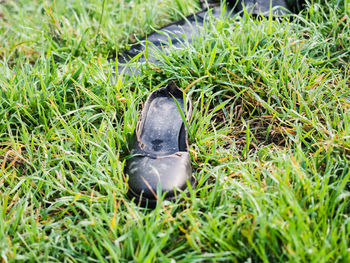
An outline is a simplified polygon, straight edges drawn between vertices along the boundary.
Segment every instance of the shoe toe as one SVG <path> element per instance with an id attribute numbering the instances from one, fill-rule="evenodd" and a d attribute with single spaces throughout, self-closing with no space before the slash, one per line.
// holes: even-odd
<path id="1" fill-rule="evenodd" d="M 168 198 L 174 196 L 175 189 L 185 190 L 187 180 L 191 180 L 192 169 L 189 154 L 186 152 L 180 152 L 170 156 L 153 158 L 146 156 L 136 156 L 127 161 L 126 172 L 129 177 L 129 188 L 132 194 L 136 196 L 136 197 L 142 195 L 143 198 L 152 199 L 156 199 L 157 188 L 159 184 L 162 193 L 167 192 L 166 197 Z"/>

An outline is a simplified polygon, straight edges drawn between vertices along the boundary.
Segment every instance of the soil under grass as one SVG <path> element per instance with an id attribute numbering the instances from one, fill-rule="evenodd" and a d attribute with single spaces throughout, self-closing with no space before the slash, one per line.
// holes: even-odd
<path id="1" fill-rule="evenodd" d="M 211 19 L 192 44 L 184 42 L 183 48 L 171 50 L 167 56 L 157 51 L 158 65 L 150 63 L 140 66 L 140 77 L 120 76 L 113 80 L 116 63 L 108 59 L 152 30 L 200 9 L 197 1 L 146 0 L 122 1 L 103 0 L 9 1 L 0 1 L 0 262 L 7 262 L 318 262 L 350 262 L 350 0 L 311 1 L 302 14 L 279 20 L 268 19 L 255 20 L 248 16 L 230 20 L 225 18 Z M 190 124 L 190 149 L 197 185 L 181 203 L 161 204 L 152 211 L 140 208 L 126 198 L 127 186 L 123 172 L 128 149 L 142 105 L 151 91 L 166 84 L 173 79 L 193 100 L 193 112 Z"/>

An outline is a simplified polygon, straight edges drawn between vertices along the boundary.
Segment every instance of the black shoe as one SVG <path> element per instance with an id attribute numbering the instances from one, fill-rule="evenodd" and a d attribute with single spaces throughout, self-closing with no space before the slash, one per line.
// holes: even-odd
<path id="1" fill-rule="evenodd" d="M 129 186 L 128 197 L 137 199 L 135 201 L 143 206 L 154 207 L 160 197 L 156 195 L 166 193 L 165 200 L 171 200 L 176 199 L 175 194 L 176 189 L 185 190 L 187 187 L 187 182 L 193 183 L 192 170 L 190 156 L 188 150 L 188 145 L 187 132 L 180 113 L 179 106 L 185 117 L 185 105 L 183 92 L 176 86 L 173 81 L 166 87 L 160 88 L 151 93 L 146 102 L 136 128 L 133 147 L 131 151 L 131 158 L 127 161 L 125 171 L 129 178 Z M 191 114 L 191 101 L 187 99 L 187 114 L 186 119 L 188 120 Z"/>

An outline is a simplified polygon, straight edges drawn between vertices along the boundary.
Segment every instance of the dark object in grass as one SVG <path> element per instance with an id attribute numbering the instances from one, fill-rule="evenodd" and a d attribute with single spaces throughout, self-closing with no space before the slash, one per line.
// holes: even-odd
<path id="1" fill-rule="evenodd" d="M 286 14 L 288 8 L 287 4 L 285 0 L 241 0 L 243 1 L 239 1 L 237 7 L 238 11 L 244 10 L 244 6 L 246 8 L 247 12 L 255 16 L 267 16 L 270 14 L 270 10 L 273 15 L 281 15 Z"/>
<path id="2" fill-rule="evenodd" d="M 295 12 L 299 12 L 304 4 L 302 0 L 242 0 L 237 2 L 237 6 L 236 7 L 237 11 L 242 11 L 245 7 L 248 13 L 252 14 L 254 16 L 267 16 L 271 13 L 276 16 L 284 15 L 290 12 L 288 11 Z M 235 0 L 230 2 L 236 2 Z"/>
<path id="3" fill-rule="evenodd" d="M 134 144 L 131 151 L 131 158 L 127 160 L 125 172 L 129 177 L 129 189 L 128 196 L 143 206 L 154 207 L 161 195 L 165 194 L 165 200 L 172 200 L 176 198 L 176 189 L 185 190 L 187 186 L 187 182 L 193 184 L 192 170 L 190 156 L 188 150 L 188 144 L 187 133 L 183 119 L 188 120 L 191 113 L 191 101 L 187 99 L 187 115 L 185 118 L 185 105 L 183 92 L 178 88 L 174 82 L 170 82 L 168 86 L 158 89 L 151 93 L 146 102 L 136 128 L 134 139 Z"/>
<path id="4" fill-rule="evenodd" d="M 183 46 L 183 39 L 186 38 L 188 42 L 192 42 L 192 40 L 203 26 L 208 12 L 210 12 L 215 17 L 220 17 L 222 11 L 221 8 L 220 3 L 207 1 L 210 3 L 202 3 L 203 10 L 188 16 L 184 19 L 172 23 L 165 26 L 150 34 L 145 38 L 141 40 L 136 44 L 132 45 L 130 49 L 118 55 L 117 59 L 118 61 L 118 73 L 122 72 L 127 73 L 130 75 L 138 75 L 139 71 L 135 71 L 135 66 L 126 64 L 140 53 L 145 51 L 147 44 L 149 49 L 147 60 L 152 63 L 156 63 L 157 61 L 153 53 L 154 48 L 163 49 L 166 53 L 170 38 L 173 47 L 177 48 Z M 146 62 L 145 56 L 141 56 L 138 60 L 140 64 Z M 232 11 L 229 8 L 227 10 Z"/>
<path id="5" fill-rule="evenodd" d="M 226 5 L 220 4 L 220 1 L 207 1 L 201 0 L 203 11 L 188 16 L 184 19 L 175 22 L 165 26 L 150 34 L 139 42 L 135 44 L 128 50 L 118 55 L 118 73 L 122 72 L 130 74 L 128 75 L 137 75 L 141 72 L 135 71 L 135 65 L 128 65 L 128 62 L 137 55 L 146 50 L 146 42 L 148 42 L 149 50 L 147 60 L 152 63 L 158 63 L 153 52 L 154 48 L 163 49 L 166 54 L 170 38 L 173 47 L 179 47 L 183 44 L 182 39 L 186 38 L 188 42 L 192 42 L 192 40 L 203 26 L 209 12 L 215 17 L 220 17 L 223 11 L 222 8 Z M 242 11 L 244 6 L 246 6 L 246 10 L 256 16 L 269 15 L 270 5 L 270 0 L 226 0 L 227 4 L 225 8 L 226 14 L 232 17 L 238 12 Z M 287 13 L 287 9 L 296 12 L 301 9 L 303 0 L 271 0 L 271 6 L 274 15 L 282 15 Z M 145 56 L 141 56 L 138 60 L 139 64 L 146 62 Z"/>

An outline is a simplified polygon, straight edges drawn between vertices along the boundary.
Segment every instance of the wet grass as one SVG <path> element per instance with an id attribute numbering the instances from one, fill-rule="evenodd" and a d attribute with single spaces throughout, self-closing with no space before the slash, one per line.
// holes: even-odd
<path id="1" fill-rule="evenodd" d="M 350 65 L 350 1 L 316 1 L 300 15 L 280 20 L 265 19 L 258 21 L 246 16 L 236 20 L 212 19 L 192 45 L 187 44 L 165 56 L 158 52 L 160 65 L 145 64 L 141 69 L 142 75 L 135 78 L 121 76 L 113 81 L 115 64 L 109 58 L 152 29 L 198 9 L 197 1 L 79 1 L 1 1 L 0 8 L 0 256 L 2 262 L 106 262 L 350 262 Z M 123 170 L 130 140 L 143 102 L 151 91 L 166 84 L 172 79 L 192 98 L 194 110 L 190 125 L 190 150 L 198 183 L 183 203 L 163 204 L 150 211 L 138 207 L 126 198 L 127 187 Z"/>

